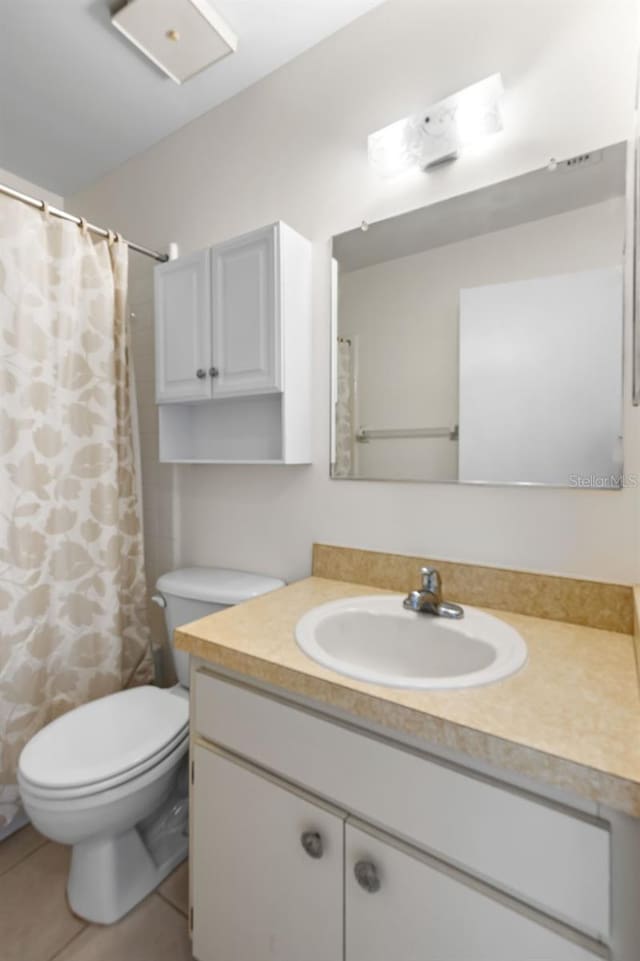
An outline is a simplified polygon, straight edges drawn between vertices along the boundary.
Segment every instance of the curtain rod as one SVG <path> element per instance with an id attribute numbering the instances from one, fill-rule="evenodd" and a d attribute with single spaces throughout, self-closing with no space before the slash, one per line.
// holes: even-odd
<path id="1" fill-rule="evenodd" d="M 48 206 L 48 210 L 51 215 L 74 223 L 79 227 L 83 224 L 82 218 L 78 217 L 58 208 L 48 205 L 43 201 L 29 196 L 6 185 L 0 183 L 0 193 L 43 211 Z M 124 240 L 130 249 L 161 262 L 169 261 L 169 256 L 129 241 Z M 87 230 L 105 238 L 109 237 L 111 231 L 87 222 L 86 226 Z"/>

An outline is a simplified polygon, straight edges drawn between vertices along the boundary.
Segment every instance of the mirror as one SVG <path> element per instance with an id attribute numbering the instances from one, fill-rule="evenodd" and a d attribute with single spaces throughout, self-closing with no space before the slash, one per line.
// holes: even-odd
<path id="1" fill-rule="evenodd" d="M 333 237 L 334 299 L 332 476 L 336 478 L 549 485 L 605 489 L 620 488 L 622 481 L 623 254 L 625 234 L 626 143 L 619 143 Z"/>

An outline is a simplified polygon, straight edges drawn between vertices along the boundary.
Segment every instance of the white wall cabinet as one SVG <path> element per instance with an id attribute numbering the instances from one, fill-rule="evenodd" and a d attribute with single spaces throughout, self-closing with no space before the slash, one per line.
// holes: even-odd
<path id="1" fill-rule="evenodd" d="M 180 402 L 206 400 L 212 395 L 207 360 L 211 353 L 210 286 L 209 251 L 200 251 L 194 254 L 164 264 L 156 268 L 155 283 L 156 395 L 158 402 Z"/>
<path id="2" fill-rule="evenodd" d="M 608 907 L 611 864 L 608 832 L 603 823 L 563 807 L 434 762 L 263 693 L 214 676 L 195 662 L 192 667 L 194 781 L 192 791 L 193 830 L 191 852 L 194 955 L 197 961 L 264 961 L 334 961 L 592 961 L 605 957 L 617 961 L 637 961 L 627 947 L 611 954 Z M 318 859 L 307 855 L 300 841 L 305 831 L 318 834 L 322 847 Z M 503 830 L 495 832 L 491 815 L 498 808 Z M 549 893 L 538 894 L 538 880 L 547 877 Z M 494 792 L 485 805 L 476 788 Z M 556 864 L 548 841 L 562 853 Z M 436 824 L 436 842 L 424 844 Z M 513 843 L 519 834 L 534 843 Z M 586 870 L 598 875 L 597 879 L 582 876 Z"/>
<path id="3" fill-rule="evenodd" d="M 311 244 L 288 226 L 279 222 L 197 253 L 156 267 L 155 278 L 156 329 L 156 399 L 159 406 L 160 461 L 169 462 L 238 463 L 310 463 L 311 284 Z"/>
<path id="4" fill-rule="evenodd" d="M 278 226 L 274 225 L 213 248 L 211 252 L 213 303 L 213 360 L 218 373 L 212 381 L 213 396 L 226 397 L 278 391 L 282 389 L 280 346 L 281 341 L 278 279 L 279 265 Z"/>

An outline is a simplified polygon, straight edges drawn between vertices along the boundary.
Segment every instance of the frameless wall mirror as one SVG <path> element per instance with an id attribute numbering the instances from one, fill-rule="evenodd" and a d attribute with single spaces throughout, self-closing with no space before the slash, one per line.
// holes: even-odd
<path id="1" fill-rule="evenodd" d="M 334 315 L 332 476 L 336 478 L 549 485 L 610 489 L 622 486 L 623 256 L 625 233 L 626 143 L 618 143 L 529 173 L 334 237 Z"/>

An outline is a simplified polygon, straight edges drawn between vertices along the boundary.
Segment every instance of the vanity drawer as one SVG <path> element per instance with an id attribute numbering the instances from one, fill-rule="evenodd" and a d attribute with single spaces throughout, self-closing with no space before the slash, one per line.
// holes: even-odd
<path id="1" fill-rule="evenodd" d="M 458 866 L 599 939 L 609 940 L 609 890 L 610 834 L 605 824 L 477 776 L 380 739 L 240 685 L 224 681 L 201 669 L 195 672 L 195 732 L 314 793 Z"/>

